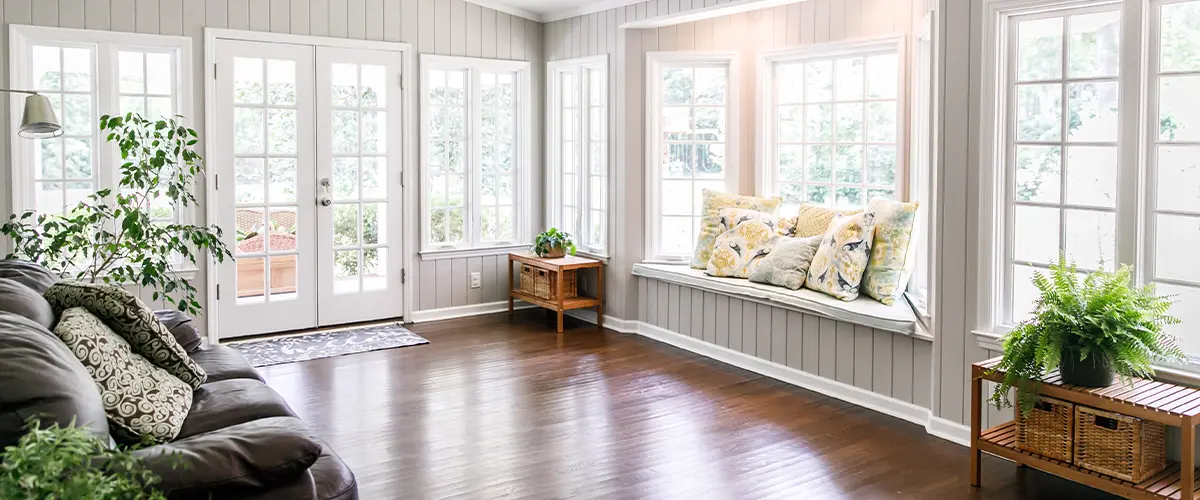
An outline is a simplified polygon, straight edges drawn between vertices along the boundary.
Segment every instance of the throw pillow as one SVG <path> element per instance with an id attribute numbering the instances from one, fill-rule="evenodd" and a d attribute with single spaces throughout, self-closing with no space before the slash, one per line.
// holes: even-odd
<path id="1" fill-rule="evenodd" d="M 863 212 L 863 209 L 845 209 L 824 207 L 807 203 L 801 203 L 797 217 L 781 222 L 782 232 L 790 236 L 803 238 L 824 235 L 835 215 L 855 215 Z"/>
<path id="2" fill-rule="evenodd" d="M 778 197 L 766 198 L 723 193 L 705 188 L 702 192 L 703 199 L 702 206 L 702 217 L 691 267 L 698 269 L 706 269 L 717 237 L 723 232 L 720 226 L 720 210 L 726 208 L 739 208 L 762 212 L 774 215 L 782 203 L 782 199 Z"/>
<path id="3" fill-rule="evenodd" d="M 28 318 L 48 329 L 53 326 L 55 317 L 54 312 L 48 302 L 38 293 L 24 284 L 12 279 L 0 278 L 0 311 L 8 312 Z"/>
<path id="4" fill-rule="evenodd" d="M 747 278 L 755 266 L 772 251 L 769 244 L 777 234 L 777 221 L 774 215 L 747 209 L 726 208 L 720 211 L 719 224 L 723 231 L 716 239 L 706 270 L 708 275 Z"/>
<path id="5" fill-rule="evenodd" d="M 189 355 L 201 346 L 202 342 L 202 338 L 193 323 L 193 319 L 177 309 L 167 309 L 163 310 L 155 310 L 154 315 L 167 329 L 181 346 Z"/>
<path id="6" fill-rule="evenodd" d="M 828 228 L 814 257 L 806 281 L 806 287 L 848 301 L 856 299 L 870 253 L 874 232 L 874 214 L 867 212 L 850 216 L 836 215 Z"/>
<path id="7" fill-rule="evenodd" d="M 785 287 L 792 290 L 798 290 L 804 285 L 811 262 L 822 240 L 822 236 L 815 236 L 807 238 L 792 238 L 784 236 L 780 236 L 775 238 L 771 251 L 753 270 L 749 275 L 750 281 Z"/>
<path id="8" fill-rule="evenodd" d="M 2 259 L 0 263 L 0 278 L 12 279 L 23 284 L 41 295 L 52 285 L 59 280 L 58 276 L 40 265 L 32 262 L 15 259 Z"/>
<path id="9" fill-rule="evenodd" d="M 905 203 L 882 199 L 871 200 L 868 210 L 875 214 L 875 230 L 873 246 L 863 279 L 861 289 L 863 293 L 887 305 L 892 305 L 897 295 L 903 291 L 907 284 L 913 257 L 911 250 L 912 233 L 918 207 L 918 202 Z"/>
<path id="10" fill-rule="evenodd" d="M 105 322 L 131 345 L 134 351 L 194 388 L 198 387 L 207 379 L 204 370 L 188 356 L 184 349 L 161 322 L 157 320 L 152 310 L 139 299 L 120 286 L 75 282 L 59 282 L 49 288 L 44 295 L 56 312 L 60 314 L 68 308 L 83 307 Z"/>
<path id="11" fill-rule="evenodd" d="M 133 351 L 129 343 L 98 318 L 81 306 L 64 311 L 54 332 L 85 367 L 88 373 L 99 387 L 105 412 L 117 435 L 127 441 L 136 442 L 147 436 L 157 442 L 166 442 L 177 436 L 192 404 L 193 391 L 190 386 Z"/>

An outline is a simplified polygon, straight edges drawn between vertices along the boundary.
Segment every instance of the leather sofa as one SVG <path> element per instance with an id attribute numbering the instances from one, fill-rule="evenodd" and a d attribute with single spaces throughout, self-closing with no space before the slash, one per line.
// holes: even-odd
<path id="1" fill-rule="evenodd" d="M 167 493 L 169 499 L 231 499 L 346 500 L 358 498 L 356 479 L 345 463 L 300 420 L 279 394 L 266 385 L 260 375 L 236 350 L 225 346 L 201 346 L 188 318 L 168 313 L 159 316 L 184 346 L 190 346 L 189 354 L 207 373 L 207 381 L 194 391 L 193 402 L 180 433 L 173 441 L 135 451 L 163 481 L 155 486 Z M 48 305 L 37 303 L 52 277 L 39 267 L 25 262 L 0 261 L 0 449 L 15 444 L 24 432 L 27 419 L 39 415 L 42 423 L 74 423 L 113 444 L 98 389 L 83 366 L 43 322 Z"/>

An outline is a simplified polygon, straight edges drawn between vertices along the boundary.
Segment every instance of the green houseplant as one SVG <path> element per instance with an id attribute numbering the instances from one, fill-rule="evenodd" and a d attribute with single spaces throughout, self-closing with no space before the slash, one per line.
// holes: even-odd
<path id="1" fill-rule="evenodd" d="M 555 227 L 550 229 L 537 235 L 533 249 L 536 254 L 540 257 L 556 258 L 562 257 L 567 253 L 574 255 L 576 254 L 576 247 L 570 234 L 558 231 Z"/>
<path id="2" fill-rule="evenodd" d="M 172 207 L 185 208 L 197 202 L 192 192 L 195 178 L 203 173 L 201 156 L 194 150 L 198 137 L 196 131 L 185 127 L 174 119 L 149 120 L 133 113 L 120 116 L 102 116 L 99 129 L 108 132 L 107 141 L 117 144 L 122 160 L 119 185 L 114 189 L 102 189 L 87 197 L 64 214 L 28 212 L 12 215 L 0 230 L 15 243 L 8 258 L 20 258 L 36 262 L 55 272 L 82 281 L 121 284 L 134 283 L 153 290 L 153 300 L 164 299 L 193 316 L 201 312 L 194 286 L 174 272 L 178 264 L 189 263 L 194 266 L 198 255 L 208 254 L 219 262 L 232 255 L 221 239 L 221 229 L 215 226 L 197 226 L 172 220 Z"/>
<path id="3" fill-rule="evenodd" d="M 1086 386 L 1106 386 L 1112 383 L 1115 374 L 1128 384 L 1133 377 L 1153 377 L 1152 363 L 1156 361 L 1178 362 L 1185 359 L 1175 340 L 1163 331 L 1163 326 L 1180 323 L 1178 319 L 1169 315 L 1170 298 L 1157 296 L 1152 285 L 1130 287 L 1132 268 L 1126 264 L 1115 272 L 1095 271 L 1081 279 L 1076 266 L 1061 255 L 1058 264 L 1051 266 L 1049 274 L 1035 273 L 1033 282 L 1040 294 L 1033 317 L 1019 325 L 1003 338 L 1004 356 L 994 370 L 1005 372 L 1005 377 L 992 394 L 991 400 L 998 407 L 1007 406 L 1009 390 L 1016 386 L 1021 410 L 1026 413 L 1035 403 L 1041 380 L 1051 370 L 1060 369 L 1063 383 Z"/>
<path id="4" fill-rule="evenodd" d="M 164 494 L 152 488 L 161 479 L 146 467 L 128 448 L 111 448 L 87 431 L 72 425 L 61 427 L 56 424 L 42 429 L 34 421 L 29 424 L 29 430 L 15 445 L 5 448 L 0 465 L 0 498 L 7 499 L 110 500 L 165 500 Z"/>

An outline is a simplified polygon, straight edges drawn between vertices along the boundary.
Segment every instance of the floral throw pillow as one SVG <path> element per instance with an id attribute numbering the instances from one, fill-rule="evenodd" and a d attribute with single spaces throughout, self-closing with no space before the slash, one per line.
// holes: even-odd
<path id="1" fill-rule="evenodd" d="M 860 284 L 870 255 L 875 226 L 875 214 L 868 212 L 851 216 L 836 215 L 825 234 L 810 267 L 806 282 L 806 287 L 846 301 L 852 301 L 858 297 Z"/>
<path id="2" fill-rule="evenodd" d="M 118 437 L 127 442 L 137 442 L 147 436 L 157 442 L 166 442 L 178 436 L 192 403 L 193 388 L 133 351 L 130 344 L 84 307 L 75 307 L 64 311 L 54 332 L 84 366 L 99 388 L 106 415 Z"/>
<path id="3" fill-rule="evenodd" d="M 773 243 L 770 253 L 754 268 L 748 277 L 750 281 L 785 287 L 792 290 L 797 290 L 804 286 L 810 265 L 821 242 L 823 236 L 815 236 L 807 238 L 794 238 L 783 236 L 778 236 Z"/>
<path id="4" fill-rule="evenodd" d="M 133 351 L 194 388 L 198 388 L 206 380 L 207 374 L 186 352 L 174 337 L 143 302 L 122 287 L 112 285 L 77 282 L 60 282 L 51 286 L 44 295 L 58 315 L 70 308 L 82 307 L 103 321 L 130 344 Z"/>
<path id="5" fill-rule="evenodd" d="M 897 295 L 903 291 L 907 284 L 913 259 L 911 243 L 913 228 L 918 208 L 918 202 L 906 203 L 882 199 L 878 199 L 870 201 L 869 210 L 875 214 L 875 231 L 873 246 L 862 283 L 861 289 L 863 293 L 887 305 L 892 305 Z"/>
<path id="6" fill-rule="evenodd" d="M 723 193 L 705 188 L 702 192 L 703 199 L 702 206 L 702 217 L 692 261 L 691 268 L 706 270 L 716 239 L 723 231 L 720 225 L 720 210 L 727 208 L 740 208 L 774 215 L 782 203 L 782 197 L 766 198 Z"/>
<path id="7" fill-rule="evenodd" d="M 777 235 L 777 220 L 774 215 L 753 210 L 725 208 L 720 211 L 719 225 L 723 230 L 716 240 L 705 273 L 715 276 L 747 278 L 751 272 L 771 251 L 771 243 Z"/>

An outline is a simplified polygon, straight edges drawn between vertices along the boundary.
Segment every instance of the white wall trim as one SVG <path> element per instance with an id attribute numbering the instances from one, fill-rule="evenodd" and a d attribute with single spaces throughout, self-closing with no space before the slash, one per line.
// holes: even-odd
<path id="1" fill-rule="evenodd" d="M 418 323 L 497 313 L 507 312 L 508 302 L 503 301 L 435 309 L 414 311 L 411 316 L 406 318 L 407 323 Z M 539 307 L 517 299 L 514 303 L 514 310 L 529 309 Z"/>
<path id="2" fill-rule="evenodd" d="M 608 315 L 604 315 L 604 328 L 623 333 L 637 333 L 638 325 L 639 322 L 635 320 L 626 320 Z M 592 309 L 578 309 L 566 311 L 566 315 L 588 323 L 596 324 L 596 312 Z"/>
<path id="3" fill-rule="evenodd" d="M 466 2 L 508 14 L 537 22 L 547 22 L 544 15 L 518 8 L 508 5 L 502 1 L 496 0 L 465 0 Z"/>
<path id="4" fill-rule="evenodd" d="M 671 331 L 640 321 L 629 321 L 636 326 L 636 332 L 640 335 L 747 370 L 907 421 L 924 426 L 929 434 L 968 447 L 970 431 L 967 426 L 933 416 L 930 409 L 882 395 L 855 386 L 832 380 L 768 361 Z"/>

